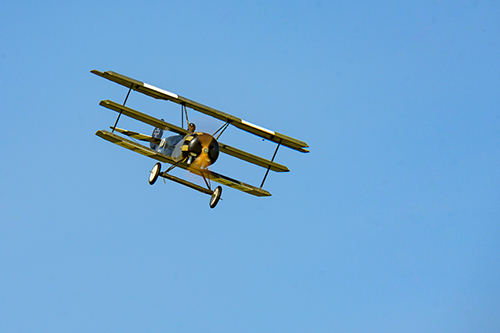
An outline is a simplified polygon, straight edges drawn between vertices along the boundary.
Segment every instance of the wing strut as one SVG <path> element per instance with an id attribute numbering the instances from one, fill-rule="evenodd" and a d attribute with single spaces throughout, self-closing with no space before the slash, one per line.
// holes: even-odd
<path id="1" fill-rule="evenodd" d="M 280 146 L 281 144 L 281 139 L 280 139 L 277 146 L 275 151 L 271 160 L 271 162 L 273 162 Z M 263 180 L 260 187 L 262 190 L 262 188 L 270 170 L 271 166 L 268 167 Z"/>
<path id="2" fill-rule="evenodd" d="M 216 134 L 220 131 L 221 131 L 216 138 L 217 141 L 219 138 L 227 128 L 229 126 L 229 122 L 227 122 L 219 128 L 216 132 L 214 132 L 213 136 L 215 137 Z"/>
<path id="3" fill-rule="evenodd" d="M 113 133 L 117 125 L 122 113 L 123 113 L 123 110 L 120 110 L 120 112 L 113 127 L 112 128 L 112 133 Z M 124 101 L 123 105 L 124 107 L 127 101 L 131 91 L 133 87 L 133 84 L 132 84 L 128 92 Z"/>

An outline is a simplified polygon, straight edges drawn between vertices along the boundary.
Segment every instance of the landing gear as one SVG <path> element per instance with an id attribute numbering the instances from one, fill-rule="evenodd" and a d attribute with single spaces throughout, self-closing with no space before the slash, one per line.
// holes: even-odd
<path id="1" fill-rule="evenodd" d="M 221 196 L 222 191 L 222 187 L 221 186 L 217 186 L 215 190 L 214 190 L 210 200 L 210 208 L 215 208 L 215 207 L 219 201 L 219 200 Z"/>
<path id="2" fill-rule="evenodd" d="M 149 180 L 149 184 L 152 185 L 155 183 L 160 173 L 161 169 L 161 163 L 157 162 L 153 167 L 153 168 L 150 172 Z"/>
<path id="3" fill-rule="evenodd" d="M 194 189 L 203 193 L 211 195 L 209 203 L 210 208 L 215 208 L 221 198 L 222 191 L 222 187 L 218 186 L 212 191 L 209 183 L 201 171 L 201 175 L 205 181 L 207 187 L 203 187 L 172 175 L 168 174 L 169 171 L 178 164 L 185 161 L 187 159 L 183 159 L 168 168 L 165 172 L 161 172 L 161 163 L 156 163 L 150 172 L 150 175 L 148 180 L 150 185 L 154 185 L 160 175 L 164 178 L 181 184 Z"/>

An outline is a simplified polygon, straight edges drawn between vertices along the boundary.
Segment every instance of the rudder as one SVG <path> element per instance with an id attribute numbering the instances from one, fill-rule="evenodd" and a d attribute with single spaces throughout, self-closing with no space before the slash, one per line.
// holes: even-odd
<path id="1" fill-rule="evenodd" d="M 152 137 L 154 138 L 161 139 L 163 135 L 164 130 L 159 128 L 155 127 L 154 132 L 153 130 Z M 150 142 L 150 145 L 151 149 L 156 150 L 156 149 L 158 145 L 152 142 Z M 164 121 L 164 119 L 160 119 L 163 121 Z"/>

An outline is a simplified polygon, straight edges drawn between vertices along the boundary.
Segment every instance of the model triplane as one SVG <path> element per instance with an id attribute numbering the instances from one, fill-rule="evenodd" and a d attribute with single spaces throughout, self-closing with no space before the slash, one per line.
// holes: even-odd
<path id="1" fill-rule="evenodd" d="M 210 207 L 214 208 L 219 201 L 222 191 L 222 186 L 217 186 L 213 191 L 210 185 L 212 181 L 258 196 L 270 196 L 271 194 L 262 188 L 270 170 L 277 172 L 289 172 L 289 168 L 273 161 L 280 146 L 285 146 L 303 153 L 307 153 L 308 145 L 304 142 L 253 124 L 236 117 L 148 84 L 111 71 L 101 72 L 93 69 L 92 73 L 129 88 L 125 101 L 121 104 L 108 100 L 101 101 L 100 105 L 119 113 L 115 123 L 111 128 L 111 132 L 106 130 L 98 130 L 95 134 L 106 140 L 159 161 L 154 165 L 149 177 L 149 184 L 153 185 L 159 176 L 181 184 L 210 195 Z M 182 121 L 181 127 L 166 122 L 125 106 L 127 100 L 132 89 L 155 98 L 174 102 L 181 105 Z M 211 171 L 207 168 L 216 162 L 219 152 L 227 154 L 267 169 L 260 187 L 253 186 Z M 220 142 L 219 138 L 229 125 L 231 125 L 277 144 L 276 149 L 271 160 L 260 157 Z M 187 107 L 225 122 L 215 133 L 211 134 L 196 131 L 194 123 L 189 123 L 187 113 Z M 123 129 L 117 128 L 118 120 L 122 114 L 155 127 L 151 136 Z M 203 178 L 206 188 L 181 178 L 174 176 L 169 173 L 175 167 L 184 169 Z M 149 147 L 143 145 L 116 133 L 120 133 L 133 139 L 150 142 Z M 164 130 L 177 134 L 162 139 Z M 171 164 L 166 170 L 161 172 L 161 162 Z M 186 119 L 186 130 L 183 124 L 184 115 Z"/>

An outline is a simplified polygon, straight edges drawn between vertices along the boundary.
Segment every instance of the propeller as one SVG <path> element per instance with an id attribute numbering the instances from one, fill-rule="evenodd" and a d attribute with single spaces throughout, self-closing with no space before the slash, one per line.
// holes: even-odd
<path id="1" fill-rule="evenodd" d="M 188 163 L 188 170 L 195 174 L 201 175 L 205 182 L 208 188 L 212 188 L 210 186 L 208 174 L 208 167 L 217 161 L 219 154 L 219 145 L 213 136 L 206 133 L 196 132 L 186 138 L 181 148 L 183 159 Z"/>
<path id="2" fill-rule="evenodd" d="M 210 134 L 204 133 L 194 133 L 191 136 L 187 137 L 183 144 L 182 149 L 183 157 L 188 158 L 188 164 L 191 165 L 193 164 L 197 166 L 202 169 L 205 169 L 209 166 L 215 163 L 218 158 L 219 154 L 219 146 L 217 141 Z"/>

